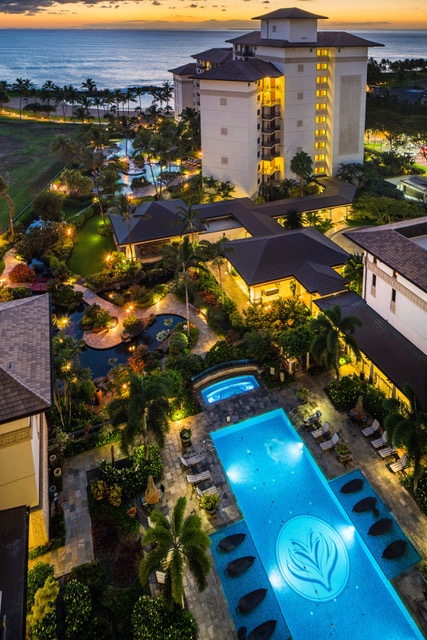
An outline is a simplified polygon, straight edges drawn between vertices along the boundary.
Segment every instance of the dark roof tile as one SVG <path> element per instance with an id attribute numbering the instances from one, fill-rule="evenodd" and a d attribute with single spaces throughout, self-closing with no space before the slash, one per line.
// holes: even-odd
<path id="1" fill-rule="evenodd" d="M 261 38 L 261 31 L 254 31 L 226 41 L 233 44 L 241 44 L 255 46 L 265 46 L 279 48 L 299 48 L 322 47 L 340 48 L 353 47 L 363 47 L 384 46 L 382 44 L 362 38 L 358 36 L 344 32 L 324 31 L 318 31 L 316 41 L 310 42 L 290 42 L 287 40 L 270 38 L 266 39 Z"/>
<path id="2" fill-rule="evenodd" d="M 210 62 L 216 64 L 222 64 L 232 59 L 232 48 L 213 48 L 190 56 L 195 59 Z"/>
<path id="3" fill-rule="evenodd" d="M 272 63 L 262 60 L 253 58 L 246 60 L 232 60 L 224 64 L 197 75 L 198 80 L 215 80 L 245 82 L 254 82 L 265 77 L 280 77 L 283 75 Z"/>
<path id="4" fill-rule="evenodd" d="M 252 18 L 254 20 L 282 19 L 327 19 L 327 17 L 320 15 L 311 13 L 296 7 L 291 7 L 289 8 L 282 8 L 260 16 Z"/>
<path id="5" fill-rule="evenodd" d="M 196 63 L 191 62 L 189 63 L 188 63 L 172 69 L 168 69 L 169 73 L 172 73 L 176 75 L 192 75 L 196 73 L 197 68 Z"/>

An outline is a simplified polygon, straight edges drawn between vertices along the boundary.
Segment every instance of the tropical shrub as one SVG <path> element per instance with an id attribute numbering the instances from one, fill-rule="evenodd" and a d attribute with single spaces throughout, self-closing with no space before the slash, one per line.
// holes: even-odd
<path id="1" fill-rule="evenodd" d="M 79 306 L 83 300 L 83 293 L 79 291 L 75 291 L 73 286 L 65 283 L 52 283 L 47 285 L 47 290 L 51 295 L 52 303 L 56 306 L 63 307 L 69 309 Z"/>
<path id="2" fill-rule="evenodd" d="M 80 640 L 83 634 L 86 625 L 90 619 L 92 611 L 92 600 L 89 587 L 75 579 L 69 582 L 65 588 L 64 597 L 65 619 L 65 634 L 66 640 Z"/>
<path id="3" fill-rule="evenodd" d="M 168 608 L 162 598 L 153 599 L 147 596 L 141 596 L 135 605 L 132 615 L 132 627 L 135 640 L 164 640 L 168 638 L 175 640 L 196 640 L 196 621 L 190 613 L 176 605 Z"/>
<path id="4" fill-rule="evenodd" d="M 233 345 L 224 340 L 221 340 L 216 342 L 206 354 L 206 364 L 210 367 L 225 362 L 241 359 L 245 357 L 244 351 L 241 347 Z"/>
<path id="5" fill-rule="evenodd" d="M 62 212 L 63 202 L 63 196 L 60 195 L 52 191 L 44 191 L 36 197 L 33 203 L 33 211 L 36 217 L 41 219 L 43 221 L 61 221 L 64 217 Z"/>
<path id="6" fill-rule="evenodd" d="M 31 292 L 26 286 L 18 286 L 16 287 L 4 287 L 0 288 L 0 302 L 6 302 L 10 301 L 24 298 L 29 297 L 33 294 Z"/>
<path id="7" fill-rule="evenodd" d="M 414 497 L 417 504 L 423 513 L 427 515 L 427 470 L 424 470 L 424 472 L 419 479 L 418 484 L 417 490 L 415 492 Z M 413 485 L 413 472 L 409 471 L 403 476 L 401 480 L 402 485 L 409 491 L 412 491 Z"/>
<path id="8" fill-rule="evenodd" d="M 169 337 L 168 343 L 170 354 L 176 355 L 184 351 L 187 347 L 189 342 L 187 336 L 183 333 L 176 331 Z"/>
<path id="9" fill-rule="evenodd" d="M 34 640 L 55 640 L 57 636 L 56 631 L 56 602 L 59 591 L 59 582 L 51 575 L 47 577 L 43 586 L 38 589 L 34 596 L 34 602 L 32 606 L 31 611 L 27 616 L 27 627 L 29 631 L 29 637 Z"/>
<path id="10" fill-rule="evenodd" d="M 346 376 L 339 380 L 338 386 L 333 382 L 327 385 L 326 391 L 336 409 L 349 411 L 356 403 L 361 391 L 360 383 L 360 379 Z"/>
<path id="11" fill-rule="evenodd" d="M 28 572 L 27 581 L 27 612 L 29 612 L 34 603 L 34 598 L 37 590 L 43 587 L 48 577 L 54 577 L 54 566 L 45 562 L 37 562 L 33 568 Z"/>
<path id="12" fill-rule="evenodd" d="M 22 262 L 15 265 L 9 274 L 9 278 L 10 282 L 15 283 L 24 282 L 33 283 L 36 277 L 36 272 L 26 264 Z"/>
<path id="13" fill-rule="evenodd" d="M 84 330 L 91 329 L 99 329 L 103 328 L 108 327 L 112 319 L 111 314 L 107 310 L 102 308 L 98 304 L 94 304 L 87 307 L 84 313 L 81 323 Z"/>
<path id="14" fill-rule="evenodd" d="M 103 482 L 109 487 L 116 485 L 121 488 L 124 501 L 130 500 L 146 486 L 149 474 L 157 479 L 161 474 L 163 467 L 159 448 L 155 443 L 149 444 L 149 457 L 146 461 L 143 444 L 134 450 L 131 457 L 131 466 L 123 469 L 119 469 L 106 461 L 101 461 L 98 470 L 99 478 L 98 483 Z M 97 488 L 94 497 L 99 493 L 102 493 L 102 498 L 95 498 L 102 501 L 109 493 L 103 487 Z"/>
<path id="15" fill-rule="evenodd" d="M 142 329 L 142 325 L 140 319 L 135 315 L 130 315 L 124 319 L 123 322 L 123 326 L 124 330 L 131 334 L 135 334 L 141 330 Z"/>

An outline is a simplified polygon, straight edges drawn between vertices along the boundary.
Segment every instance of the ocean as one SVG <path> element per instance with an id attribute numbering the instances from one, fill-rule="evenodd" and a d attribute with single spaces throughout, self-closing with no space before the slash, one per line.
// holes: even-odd
<path id="1" fill-rule="evenodd" d="M 47 79 L 61 86 L 71 84 L 78 89 L 87 77 L 94 79 L 99 89 L 115 89 L 148 84 L 158 85 L 173 78 L 167 70 L 195 60 L 190 56 L 214 47 L 228 47 L 226 41 L 245 32 L 230 30 L 226 31 L 110 30 L 0 29 L 0 79 L 12 83 L 18 78 L 29 78 L 37 88 L 41 87 Z M 370 49 L 370 55 L 377 60 L 383 59 L 427 58 L 427 31 L 348 31 L 386 46 Z"/>

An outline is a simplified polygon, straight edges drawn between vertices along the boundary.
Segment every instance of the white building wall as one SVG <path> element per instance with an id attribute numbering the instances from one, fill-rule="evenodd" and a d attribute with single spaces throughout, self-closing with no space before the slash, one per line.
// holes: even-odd
<path id="1" fill-rule="evenodd" d="M 263 39 L 281 39 L 296 43 L 307 42 L 316 42 L 317 38 L 317 19 L 299 19 L 293 18 L 288 20 L 282 19 L 267 19 L 261 21 L 261 35 Z"/>
<path id="2" fill-rule="evenodd" d="M 33 507 L 39 505 L 40 452 L 39 441 L 40 436 L 37 432 L 37 421 L 24 418 L 0 426 L 0 510 L 23 505 Z"/>
<path id="3" fill-rule="evenodd" d="M 373 309 L 425 354 L 427 354 L 427 294 L 399 274 L 394 275 L 392 269 L 380 261 L 374 262 L 373 256 L 368 254 L 366 258 L 364 292 L 364 296 L 367 303 Z M 394 304 L 392 298 L 392 289 L 396 291 Z"/>
<path id="4" fill-rule="evenodd" d="M 205 80 L 201 80 L 200 100 L 201 104 L 202 158 L 202 171 L 204 176 L 211 176 L 220 181 L 230 180 L 237 187 L 233 193 L 234 197 L 252 196 L 258 191 L 257 176 L 257 167 L 259 163 L 257 140 L 257 99 L 258 91 L 256 83 L 236 82 L 224 82 Z"/>
<path id="5" fill-rule="evenodd" d="M 197 105 L 195 104 L 194 89 L 194 80 L 186 76 L 179 76 L 175 74 L 173 75 L 174 85 L 174 116 L 176 120 L 178 120 L 183 110 L 187 108 L 191 108 L 196 109 Z"/>

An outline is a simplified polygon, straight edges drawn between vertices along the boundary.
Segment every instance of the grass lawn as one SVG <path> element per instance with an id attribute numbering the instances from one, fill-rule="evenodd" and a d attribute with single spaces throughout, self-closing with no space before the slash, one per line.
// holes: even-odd
<path id="1" fill-rule="evenodd" d="M 57 173 L 63 168 L 63 162 L 50 154 L 50 143 L 56 135 L 62 133 L 72 137 L 77 137 L 81 132 L 81 127 L 73 125 L 63 125 L 22 120 L 12 120 L 8 118 L 0 118 L 0 176 L 8 172 L 12 181 L 9 192 L 14 202 L 16 215 L 23 210 L 39 192 L 43 190 Z M 0 199 L 0 232 L 8 223 L 9 217 L 5 200 Z"/>
<path id="2" fill-rule="evenodd" d="M 74 238 L 74 247 L 73 252 L 67 264 L 68 268 L 75 273 L 84 276 L 93 273 L 100 272 L 105 265 L 105 256 L 115 250 L 115 246 L 112 237 L 103 237 L 97 233 L 97 229 L 103 218 L 100 215 L 91 217 L 80 230 L 76 234 Z"/>

